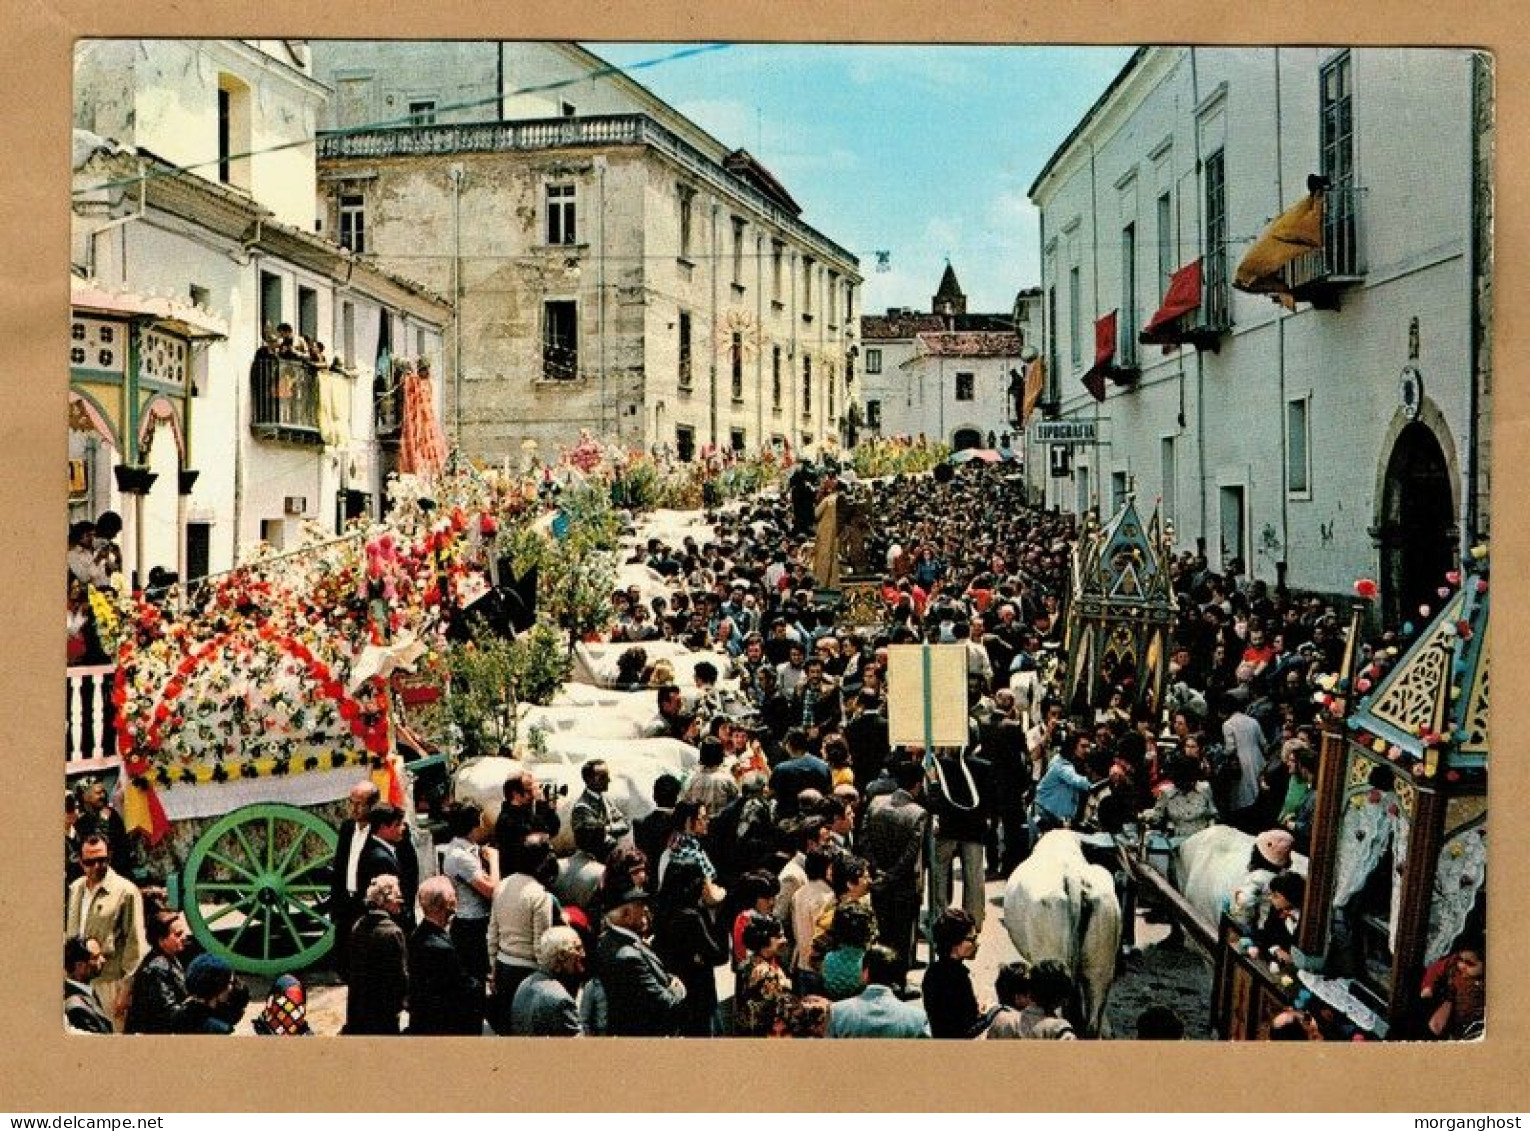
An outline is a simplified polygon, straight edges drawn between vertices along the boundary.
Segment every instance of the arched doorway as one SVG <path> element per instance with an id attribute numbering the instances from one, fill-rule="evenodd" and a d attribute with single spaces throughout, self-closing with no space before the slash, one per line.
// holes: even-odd
<path id="1" fill-rule="evenodd" d="M 981 433 L 977 429 L 969 428 L 957 429 L 953 436 L 952 443 L 953 452 L 977 448 L 981 447 L 982 441 Z"/>
<path id="2" fill-rule="evenodd" d="M 1445 584 L 1444 577 L 1454 566 L 1458 546 L 1452 486 L 1447 458 L 1432 429 L 1416 421 L 1403 428 L 1394 443 L 1384 479 L 1379 532 L 1383 613 L 1388 625 L 1420 620 L 1419 606 L 1428 605 L 1432 611 L 1439 603 L 1436 589 Z"/>

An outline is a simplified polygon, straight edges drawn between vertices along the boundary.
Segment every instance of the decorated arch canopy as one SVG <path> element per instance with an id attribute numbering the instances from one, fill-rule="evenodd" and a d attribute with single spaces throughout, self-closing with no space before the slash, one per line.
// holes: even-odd
<path id="1" fill-rule="evenodd" d="M 1442 607 L 1394 667 L 1357 704 L 1348 721 L 1353 740 L 1380 751 L 1407 771 L 1418 765 L 1417 776 L 1431 778 L 1440 774 L 1485 772 L 1488 758 L 1488 579 L 1485 558 L 1468 558 L 1472 568 L 1450 574 Z"/>
<path id="2" fill-rule="evenodd" d="M 192 354 L 196 342 L 227 337 L 227 327 L 206 309 L 163 297 L 113 291 L 92 280 L 71 276 L 71 319 L 69 353 L 71 430 L 96 433 L 115 449 L 125 465 L 143 464 L 159 424 L 170 424 L 181 467 L 186 465 L 185 436 L 190 423 L 190 395 L 193 391 Z"/>
<path id="3" fill-rule="evenodd" d="M 1168 568 L 1167 547 L 1156 510 L 1149 524 L 1142 521 L 1134 497 L 1130 497 L 1105 526 L 1087 525 L 1074 549 L 1070 599 L 1067 612 L 1068 700 L 1076 707 L 1104 706 L 1118 687 L 1124 692 L 1127 705 L 1140 703 L 1157 708 L 1167 668 L 1174 603 Z"/>

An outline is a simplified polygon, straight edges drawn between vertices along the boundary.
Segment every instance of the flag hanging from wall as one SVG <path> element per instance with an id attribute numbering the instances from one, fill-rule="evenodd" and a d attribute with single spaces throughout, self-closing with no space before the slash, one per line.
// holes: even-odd
<path id="1" fill-rule="evenodd" d="M 1239 263 L 1234 278 L 1234 287 L 1245 292 L 1269 294 L 1289 309 L 1294 309 L 1295 300 L 1285 275 L 1285 268 L 1300 256 L 1323 247 L 1324 201 L 1320 190 L 1312 192 L 1272 221 Z"/>

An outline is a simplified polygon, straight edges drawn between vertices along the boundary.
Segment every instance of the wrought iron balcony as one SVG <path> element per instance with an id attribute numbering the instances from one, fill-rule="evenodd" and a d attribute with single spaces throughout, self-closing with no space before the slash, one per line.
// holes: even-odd
<path id="1" fill-rule="evenodd" d="M 1328 189 L 1324 196 L 1323 247 L 1300 256 L 1285 268 L 1286 281 L 1297 301 L 1307 302 L 1320 309 L 1338 309 L 1340 291 L 1363 282 L 1366 268 L 1361 251 L 1363 187 L 1349 186 Z"/>
<path id="2" fill-rule="evenodd" d="M 302 445 L 320 446 L 323 442 L 319 426 L 319 381 L 316 369 L 306 360 L 257 354 L 251 366 L 251 388 L 252 398 L 251 431 L 261 438 Z"/>

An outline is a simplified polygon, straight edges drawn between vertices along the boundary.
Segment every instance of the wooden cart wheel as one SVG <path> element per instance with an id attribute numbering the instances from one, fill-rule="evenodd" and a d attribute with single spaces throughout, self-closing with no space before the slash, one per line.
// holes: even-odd
<path id="1" fill-rule="evenodd" d="M 240 972 L 270 976 L 305 969 L 326 956 L 334 942 L 334 928 L 325 908 L 330 888 L 328 880 L 338 840 L 337 832 L 306 810 L 283 804 L 258 804 L 237 810 L 216 821 L 195 843 L 184 870 L 183 911 L 195 938 L 207 952 L 219 955 Z"/>

